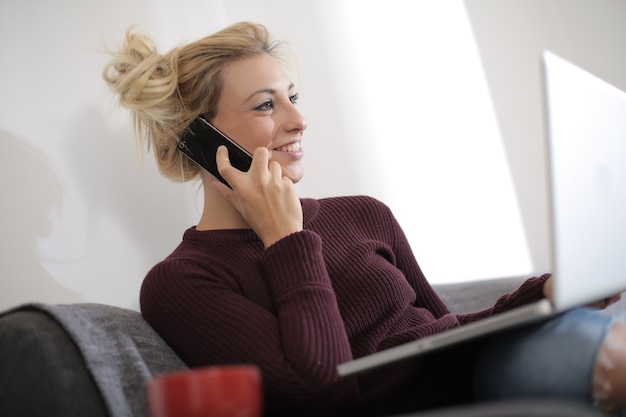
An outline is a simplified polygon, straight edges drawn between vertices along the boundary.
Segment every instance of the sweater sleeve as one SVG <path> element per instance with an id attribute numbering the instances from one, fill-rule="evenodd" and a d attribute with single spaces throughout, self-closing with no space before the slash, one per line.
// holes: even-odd
<path id="1" fill-rule="evenodd" d="M 335 372 L 336 365 L 352 358 L 351 350 L 323 259 L 321 238 L 313 232 L 303 231 L 284 238 L 266 250 L 261 259 L 264 276 L 259 276 L 258 280 L 266 280 L 275 304 L 270 311 L 233 290 L 222 277 L 208 275 L 206 269 L 188 267 L 182 274 L 179 265 L 164 263 L 160 265 L 159 278 L 144 282 L 142 289 L 142 312 L 146 318 L 172 347 L 192 366 L 234 363 L 253 363 L 261 368 L 268 410 L 275 415 L 291 414 L 306 415 L 356 406 L 360 400 L 356 380 L 352 378 L 340 379 Z M 176 284 L 170 284 L 175 276 Z"/>
<path id="2" fill-rule="evenodd" d="M 283 351 L 284 362 L 283 367 L 289 370 L 291 377 L 284 382 L 290 384 L 281 388 L 284 392 L 298 386 L 304 391 L 317 392 L 322 395 L 327 386 L 341 386 L 336 371 L 336 365 L 352 359 L 351 349 L 332 285 L 323 260 L 321 238 L 313 232 L 303 231 L 292 235 L 272 245 L 265 253 L 264 266 L 275 301 L 277 309 L 277 324 L 281 333 L 279 350 Z M 348 394 L 341 389 L 341 396 Z"/>

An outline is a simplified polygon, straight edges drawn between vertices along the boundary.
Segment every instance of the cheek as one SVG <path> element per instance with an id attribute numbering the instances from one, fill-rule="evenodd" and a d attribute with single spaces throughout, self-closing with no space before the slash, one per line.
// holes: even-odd
<path id="1" fill-rule="evenodd" d="M 273 138 L 273 130 L 264 126 L 255 125 L 257 126 L 240 126 L 237 130 L 236 137 L 240 140 L 236 140 L 238 144 L 247 150 L 248 152 L 253 153 L 256 148 L 262 147 L 270 149 L 272 148 Z"/>
<path id="2" fill-rule="evenodd" d="M 213 122 L 215 126 L 227 136 L 250 153 L 253 153 L 255 149 L 259 147 L 272 148 L 273 138 L 275 134 L 274 130 L 275 125 L 270 117 L 254 117 L 248 118 L 237 115 L 218 113 Z"/>

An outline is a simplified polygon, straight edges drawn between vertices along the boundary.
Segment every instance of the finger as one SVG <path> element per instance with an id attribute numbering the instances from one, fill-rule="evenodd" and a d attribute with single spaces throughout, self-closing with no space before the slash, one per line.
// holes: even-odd
<path id="1" fill-rule="evenodd" d="M 622 294 L 618 294 L 608 299 L 607 304 L 607 305 L 611 305 L 621 300 L 622 298 Z"/>
<path id="2" fill-rule="evenodd" d="M 270 157 L 270 151 L 266 148 L 260 147 L 255 149 L 253 153 L 253 157 L 251 167 L 250 169 L 255 171 L 264 172 L 267 168 L 269 163 Z"/>
<path id="3" fill-rule="evenodd" d="M 614 296 L 606 298 L 603 300 L 597 302 L 590 305 L 591 308 L 602 309 L 604 309 L 617 302 L 621 299 L 622 296 L 623 295 L 619 294 Z"/>
<path id="4" fill-rule="evenodd" d="M 224 170 L 231 166 L 228 153 L 228 149 L 224 146 L 223 145 L 218 147 L 216 154 L 216 162 L 218 169 L 219 172 L 222 173 L 222 170 Z"/>
<path id="5" fill-rule="evenodd" d="M 271 161 L 269 164 L 269 171 L 272 179 L 276 181 L 281 181 L 283 177 L 282 172 L 282 168 L 280 164 L 276 161 Z"/>
<path id="6" fill-rule="evenodd" d="M 223 145 L 218 148 L 216 154 L 216 163 L 219 174 L 232 186 L 234 180 L 235 182 L 238 170 L 231 165 L 227 148 Z"/>

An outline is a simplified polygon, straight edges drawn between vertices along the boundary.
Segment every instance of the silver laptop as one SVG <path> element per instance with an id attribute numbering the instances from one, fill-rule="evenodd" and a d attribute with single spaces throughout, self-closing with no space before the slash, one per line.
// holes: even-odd
<path id="1" fill-rule="evenodd" d="M 551 300 L 543 300 L 469 324 L 338 365 L 337 370 L 340 376 L 352 375 L 495 332 L 545 319 L 568 309 L 610 297 L 626 290 L 626 93 L 546 50 L 543 54 L 547 116 L 549 137 L 548 146 L 551 195 L 551 242 L 553 266 L 553 296 Z"/>

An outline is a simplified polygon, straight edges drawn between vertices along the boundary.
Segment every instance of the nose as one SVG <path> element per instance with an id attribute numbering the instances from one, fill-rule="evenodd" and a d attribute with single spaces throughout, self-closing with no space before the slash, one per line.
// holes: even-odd
<path id="1" fill-rule="evenodd" d="M 295 105 L 291 105 L 287 117 L 287 125 L 289 130 L 296 130 L 300 132 L 304 131 L 307 126 L 307 122 L 303 114 L 299 111 Z"/>

